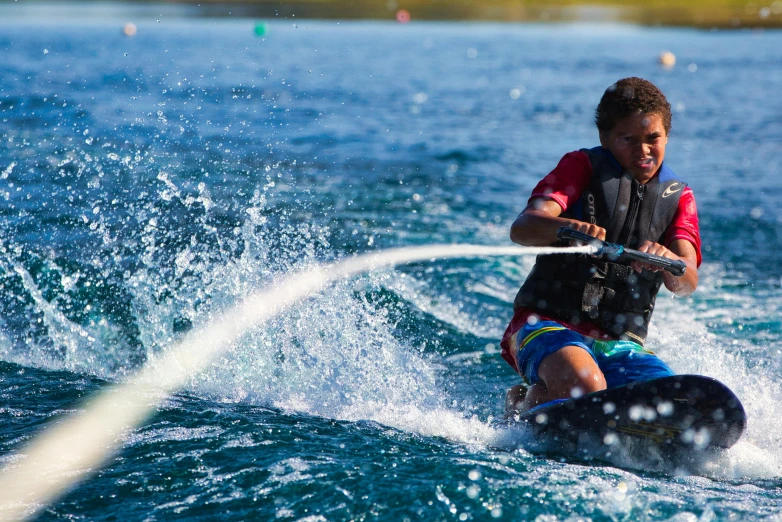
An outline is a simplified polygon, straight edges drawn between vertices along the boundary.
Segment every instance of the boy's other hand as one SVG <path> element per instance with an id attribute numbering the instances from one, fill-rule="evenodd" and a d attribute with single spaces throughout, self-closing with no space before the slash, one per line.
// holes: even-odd
<path id="1" fill-rule="evenodd" d="M 606 238 L 606 231 L 605 229 L 594 224 L 578 221 L 573 221 L 567 225 L 568 227 L 577 231 L 591 236 L 604 242 Z M 570 242 L 570 246 L 581 246 L 583 242 L 572 240 Z"/>

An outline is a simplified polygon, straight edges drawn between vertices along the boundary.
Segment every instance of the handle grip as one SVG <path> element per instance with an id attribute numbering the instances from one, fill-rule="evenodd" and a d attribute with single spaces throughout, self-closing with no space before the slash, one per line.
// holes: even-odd
<path id="1" fill-rule="evenodd" d="M 582 242 L 596 247 L 597 251 L 595 255 L 613 260 L 634 260 L 649 264 L 663 269 L 676 276 L 681 276 L 685 274 L 686 270 L 686 264 L 680 260 L 673 260 L 660 256 L 640 252 L 632 249 L 628 249 L 621 245 L 616 244 L 603 241 L 589 235 L 567 227 L 561 227 L 556 234 L 559 240 L 573 240 Z"/>

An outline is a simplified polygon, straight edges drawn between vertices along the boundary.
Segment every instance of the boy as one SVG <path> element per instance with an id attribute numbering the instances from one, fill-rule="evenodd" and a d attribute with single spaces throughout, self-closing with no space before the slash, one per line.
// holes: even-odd
<path id="1" fill-rule="evenodd" d="M 603 240 L 686 263 L 686 272 L 681 278 L 642 263 L 609 262 L 586 255 L 541 255 L 514 300 L 514 316 L 501 342 L 503 358 L 520 373 L 529 386 L 515 385 L 506 396 L 506 414 L 513 415 L 552 400 L 573 397 L 632 382 L 672 375 L 670 367 L 643 347 L 657 292 L 662 284 L 677 296 L 687 296 L 696 289 L 701 255 L 697 214 L 693 192 L 663 164 L 671 121 L 670 105 L 658 87 L 640 78 L 626 78 L 607 88 L 595 112 L 601 147 L 566 154 L 555 169 L 536 185 L 526 207 L 511 226 L 511 240 L 522 245 L 539 246 L 557 243 L 557 230 L 564 225 Z"/>

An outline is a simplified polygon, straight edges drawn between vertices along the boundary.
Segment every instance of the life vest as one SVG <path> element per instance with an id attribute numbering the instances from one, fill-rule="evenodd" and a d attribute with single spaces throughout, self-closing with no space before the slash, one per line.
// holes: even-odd
<path id="1" fill-rule="evenodd" d="M 631 269 L 628 262 L 609 262 L 586 255 L 538 255 L 535 265 L 514 300 L 514 308 L 526 307 L 553 319 L 559 319 L 574 325 L 584 322 L 596 324 L 610 337 L 629 340 L 644 344 L 656 297 L 663 280 L 661 272 L 643 271 L 638 273 Z M 637 249 L 646 240 L 660 243 L 672 221 L 685 185 L 665 164 L 655 177 L 643 185 L 639 184 L 628 171 L 624 171 L 609 151 L 600 147 L 581 150 L 590 158 L 593 174 L 589 184 L 576 202 L 562 216 L 593 223 L 606 229 L 606 241 Z"/>

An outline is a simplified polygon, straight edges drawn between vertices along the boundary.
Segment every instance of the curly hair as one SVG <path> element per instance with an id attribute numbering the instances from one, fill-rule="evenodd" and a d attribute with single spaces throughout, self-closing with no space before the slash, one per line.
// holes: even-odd
<path id="1" fill-rule="evenodd" d="M 600 132 L 608 132 L 622 119 L 633 114 L 641 113 L 646 114 L 660 114 L 667 135 L 671 128 L 671 107 L 665 96 L 655 85 L 648 81 L 637 77 L 631 77 L 619 80 L 605 91 L 595 111 L 595 122 Z"/>

